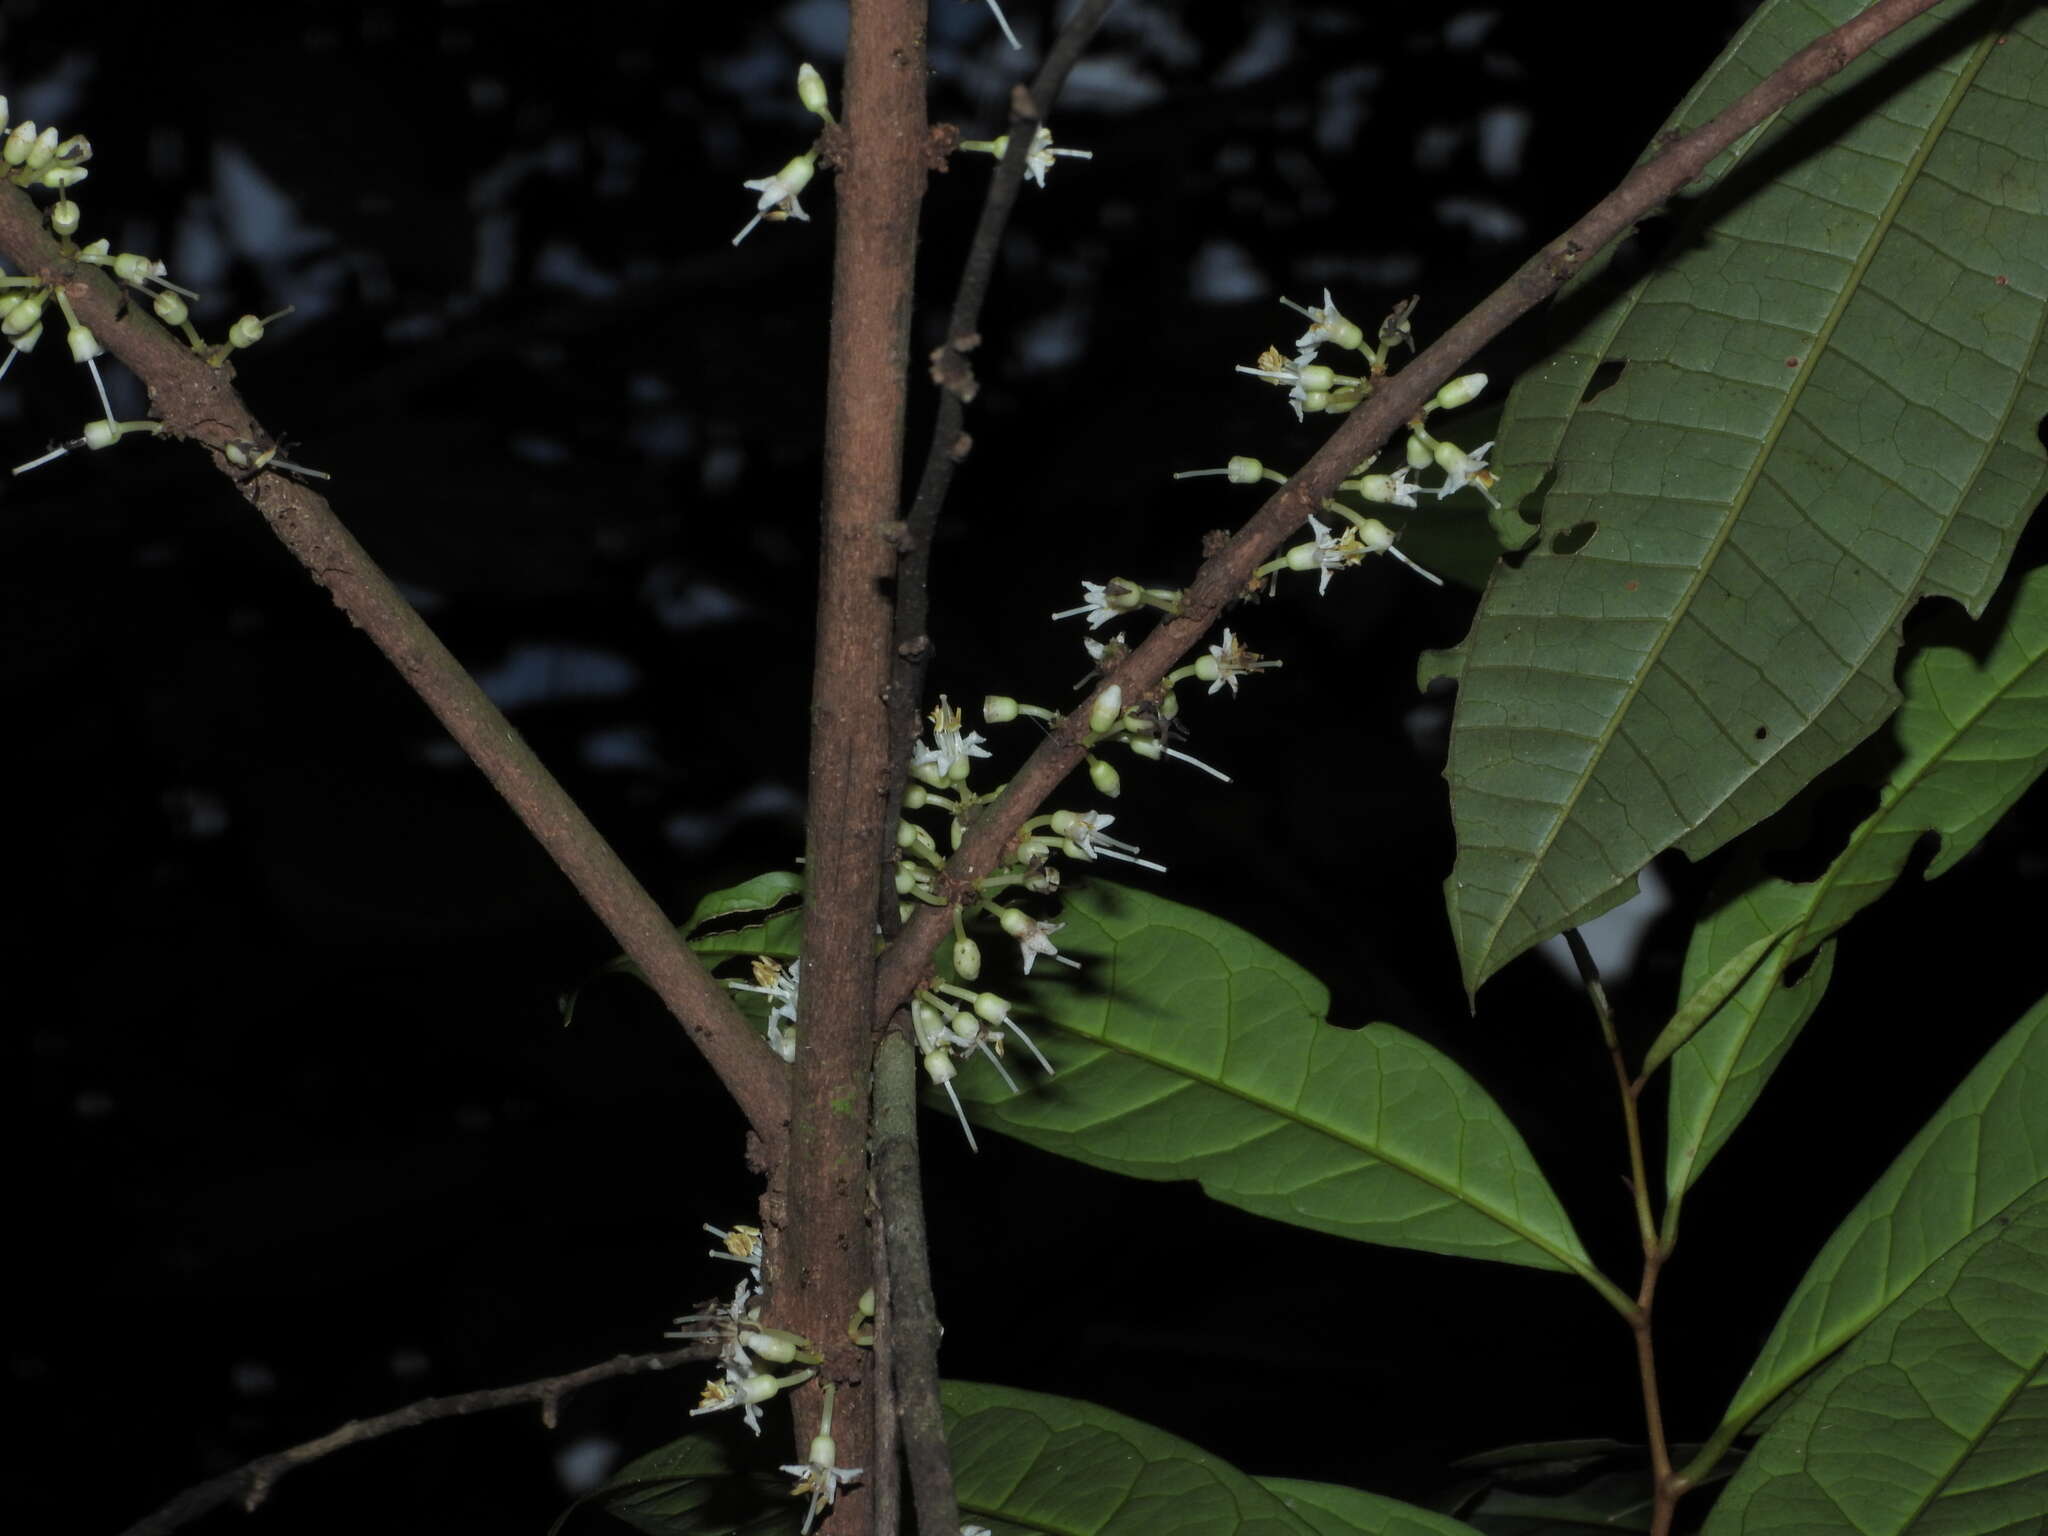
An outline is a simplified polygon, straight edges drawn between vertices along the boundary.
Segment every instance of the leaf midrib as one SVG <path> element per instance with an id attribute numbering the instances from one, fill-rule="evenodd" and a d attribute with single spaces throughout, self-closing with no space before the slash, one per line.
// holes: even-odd
<path id="1" fill-rule="evenodd" d="M 1598 736 L 1597 745 L 1537 845 L 1523 862 L 1523 870 L 1487 928 L 1484 957 L 1492 956 L 1501 933 L 1611 747 L 1612 741 L 1727 543 L 1741 517 L 1769 455 L 1761 450 L 1751 462 L 1708 551 L 1692 573 L 1685 589 Z M 1957 73 L 1941 109 L 1929 122 L 1882 212 L 1873 220 L 1870 234 L 1809 350 L 1809 362 L 1816 364 L 1858 290 L 1872 258 L 1895 223 L 1901 204 L 1916 183 L 1959 104 L 1980 71 L 1991 44 L 1987 38 Z M 1761 442 L 1764 447 L 1775 444 L 1818 369 L 1811 365 L 1800 370 Z M 1880 629 L 1855 668 L 1845 669 L 1809 721 L 1831 707 L 1890 629 Z M 1755 761 L 1719 804 L 1726 804 L 1756 773 L 1806 734 L 1804 730 L 1787 734 L 1770 752 Z M 1922 552 L 1918 574 L 1903 589 L 1901 608 L 1909 606 L 1942 542 L 1938 538 Z M 1647 283 L 1629 299 L 1628 313 L 1633 314 L 1647 291 Z M 1603 358 L 1626 319 L 1617 320 Z M 1492 973 L 1488 969 L 1473 977 L 1473 986 Z"/>

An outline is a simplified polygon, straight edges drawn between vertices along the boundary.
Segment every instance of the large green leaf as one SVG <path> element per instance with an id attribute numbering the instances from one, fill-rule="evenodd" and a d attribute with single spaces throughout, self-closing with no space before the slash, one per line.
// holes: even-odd
<path id="1" fill-rule="evenodd" d="M 1245 1533 L 1249 1536 L 1309 1536 L 1322 1529 L 1291 1512 L 1283 1500 L 1231 1466 L 1170 1434 L 1086 1402 L 984 1384 L 946 1381 L 942 1389 L 947 1434 L 963 1521 L 991 1528 L 999 1536 L 1040 1531 L 1067 1536 L 1180 1536 L 1205 1531 Z"/>
<path id="2" fill-rule="evenodd" d="M 1212 1197 L 1276 1219 L 1361 1240 L 1582 1273 L 1603 1287 L 1547 1181 L 1501 1109 L 1454 1063 L 1421 1041 L 1383 1023 L 1351 1031 L 1327 1024 L 1328 993 L 1309 973 L 1256 938 L 1218 918 L 1140 891 L 1104 883 L 1066 894 L 1060 950 L 1084 962 L 1081 975 L 1043 966 L 1022 988 L 1031 1010 L 1060 1027 L 1041 1043 L 1059 1071 L 1051 1080 L 1036 1075 L 1013 1097 L 987 1069 L 965 1072 L 958 1084 L 978 1123 L 1087 1164 L 1147 1179 L 1197 1179 Z"/>
<path id="3" fill-rule="evenodd" d="M 1930 11 L 1722 156 L 1690 191 L 1672 257 L 1619 294 L 1605 266 L 1560 300 L 1560 315 L 1585 318 L 1560 351 L 1516 384 L 1502 429 L 1505 492 L 1540 502 L 1542 539 L 1522 561 L 1496 569 L 1466 641 L 1448 769 L 1460 853 L 1446 895 L 1469 989 L 1535 943 L 1626 898 L 1640 869 L 1669 846 L 1699 857 L 1768 815 L 1883 722 L 1898 701 L 1891 676 L 1903 617 L 1923 597 L 1945 594 L 1978 613 L 1991 596 L 2026 515 L 2048 487 L 2048 462 L 2035 433 L 2048 405 L 2048 215 L 2036 158 L 2048 135 L 2048 11 L 2013 2 Z M 1770 0 L 1673 117 L 1672 128 L 1696 126 L 1816 34 L 1862 9 L 1864 0 Z"/>
<path id="4" fill-rule="evenodd" d="M 2040 1532 L 2048 1521 L 2048 1189 L 2038 1189 L 1974 1231 L 1920 1277 L 1842 1352 L 1758 1442 L 1711 1512 L 1704 1536 L 1791 1536 L 1833 1530 L 1868 1536 L 1947 1536 L 1951 1533 Z"/>
<path id="5" fill-rule="evenodd" d="M 1980 626 L 1959 622 L 1931 631 L 1902 676 L 1904 701 L 1891 726 L 1898 754 L 1880 791 L 1878 809 L 1852 831 L 1845 848 L 1816 880 L 1800 883 L 1767 877 L 1755 848 L 1726 872 L 1692 938 L 1680 983 L 1680 1016 L 1645 1063 L 1652 1070 L 1692 1018 L 1705 1022 L 1672 1058 L 1666 1189 L 1683 1193 L 1746 1114 L 1828 984 L 1833 935 L 1896 882 L 1921 836 L 1938 833 L 1941 847 L 1925 873 L 1931 879 L 1954 867 L 2048 766 L 2048 567 L 2026 573 Z M 1803 975 L 1797 967 L 1818 948 L 1821 952 Z"/>
<path id="6" fill-rule="evenodd" d="M 1473 1527 L 1448 1515 L 1342 1485 L 1273 1478 L 1259 1478 L 1258 1483 L 1321 1536 L 1459 1536 L 1479 1536 Z"/>
<path id="7" fill-rule="evenodd" d="M 2041 1000 L 1979 1063 L 1835 1232 L 1803 1278 L 1724 1416 L 1718 1440 L 1739 1429 L 1771 1400 L 1847 1343 L 1980 1228 L 2007 1219 L 2018 1202 L 2037 1194 L 2048 1179 L 2048 998 Z"/>

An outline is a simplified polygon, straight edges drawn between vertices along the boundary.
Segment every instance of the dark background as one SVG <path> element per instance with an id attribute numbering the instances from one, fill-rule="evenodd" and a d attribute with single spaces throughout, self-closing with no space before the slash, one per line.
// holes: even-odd
<path id="1" fill-rule="evenodd" d="M 521 1380 L 661 1344 L 669 1318 L 729 1281 L 697 1227 L 749 1218 L 738 1118 L 650 995 L 607 982 L 564 1030 L 554 1002 L 614 948 L 433 722 L 197 453 L 138 440 L 0 485 L 1 654 L 11 732 L 13 1268 L 25 1284 L 7 1346 L 22 1518 L 113 1531 L 196 1479 L 415 1397 Z M 241 312 L 301 307 L 240 365 L 243 392 L 296 458 L 334 473 L 333 503 L 671 909 L 797 855 L 833 192 L 821 176 L 807 225 L 765 226 L 733 250 L 759 177 L 809 142 L 791 80 L 806 56 L 838 87 L 828 1 L 742 8 L 622 4 L 579 18 L 496 4 L 225 6 L 82 28 L 70 7 L 11 0 L 0 13 L 0 82 L 15 112 L 94 139 L 84 233 L 166 258 L 213 336 Z M 974 439 L 939 545 L 935 689 L 1062 702 L 1084 667 L 1077 625 L 1046 622 L 1086 577 L 1182 578 L 1204 533 L 1250 514 L 1253 492 L 1167 476 L 1244 451 L 1292 468 L 1321 436 L 1229 366 L 1301 328 L 1272 299 L 1336 296 L 1365 321 L 1417 290 L 1425 341 L 1613 183 L 1747 9 L 1731 0 L 1658 9 L 1652 37 L 1617 30 L 1639 6 L 1408 8 L 1244 2 L 1121 6 L 1054 123 L 1061 143 L 1096 150 L 1026 193 L 986 319 Z M 981 1156 L 935 1158 L 930 1199 L 949 1373 L 1090 1398 L 1193 1439 L 1249 1470 L 1428 1495 L 1453 1458 L 1513 1440 L 1640 1432 L 1626 1330 L 1570 1278 L 1368 1247 L 1260 1223 L 1182 1186 L 1137 1187 L 988 1137 Z M 1192 699 L 1196 750 L 1240 782 L 1129 767 L 1119 826 L 1174 870 L 1156 889 L 1244 923 L 1329 982 L 1341 1023 L 1384 1018 L 1440 1043 L 1504 1099 L 1611 1273 L 1634 1276 L 1612 1091 L 1582 999 L 1544 960 L 1523 960 L 1465 1012 L 1439 894 L 1453 851 L 1439 770 L 1449 702 L 1413 692 L 1416 652 L 1461 636 L 1472 597 L 1377 562 L 1313 602 L 1304 583 L 1258 614 L 1255 641 L 1288 661 L 1235 701 Z M 1981 942 L 2001 919 L 2044 910 L 2038 792 L 1936 887 L 1909 880 L 1847 936 L 1832 995 L 1758 1112 L 1699 1188 L 1660 1311 L 1671 1423 L 1703 1435 L 1819 1240 L 2038 985 Z M 680 1433 L 695 1381 L 653 1378 L 575 1397 L 551 1436 L 525 1411 L 416 1430 L 291 1476 L 258 1515 L 215 1514 L 214 1531 L 539 1531 L 591 1475 Z M 1029 55 L 1004 50 L 982 5 L 934 0 L 933 116 L 985 137 L 1046 31 L 1041 4 L 1011 5 Z M 18 463 L 99 411 L 53 341 L 0 382 L 0 425 Z M 931 185 L 916 349 L 932 346 L 989 164 L 967 156 Z M 1637 1037 L 1657 1027 L 1708 867 L 1669 863 L 1674 908 L 1648 929 L 1617 1001 Z M 1526 324 L 1483 360 L 1505 382 L 1542 342 Z"/>

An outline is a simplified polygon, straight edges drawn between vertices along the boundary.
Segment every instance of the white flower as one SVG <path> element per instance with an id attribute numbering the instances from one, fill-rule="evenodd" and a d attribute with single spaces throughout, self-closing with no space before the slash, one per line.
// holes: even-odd
<path id="1" fill-rule="evenodd" d="M 1491 440 L 1470 453 L 1447 441 L 1438 440 L 1433 451 L 1434 462 L 1445 471 L 1446 480 L 1436 493 L 1440 500 L 1470 484 L 1477 487 L 1490 505 L 1498 508 L 1499 504 L 1490 489 L 1498 480 L 1488 469 L 1485 455 L 1495 445 Z"/>
<path id="2" fill-rule="evenodd" d="M 791 1493 L 796 1496 L 810 1495 L 810 1504 L 800 1531 L 807 1536 L 819 1513 L 833 1504 L 840 1488 L 861 1477 L 864 1469 L 836 1467 L 836 1445 L 831 1433 L 835 1386 L 827 1382 L 818 1431 L 811 1442 L 808 1462 L 783 1466 L 780 1470 L 798 1480 Z"/>
<path id="3" fill-rule="evenodd" d="M 742 1263 L 750 1267 L 755 1285 L 760 1285 L 763 1250 L 760 1229 L 738 1224 L 731 1230 L 720 1229 L 707 1223 L 702 1228 L 722 1240 L 723 1248 L 708 1250 L 710 1256 Z"/>
<path id="4" fill-rule="evenodd" d="M 786 1062 L 793 1062 L 795 1051 L 794 1026 L 796 1022 L 799 993 L 800 960 L 793 960 L 786 970 L 771 957 L 758 955 L 752 964 L 754 985 L 732 980 L 725 983 L 732 989 L 758 993 L 769 997 L 775 1003 L 767 1018 L 767 1040 L 772 1049 Z M 787 1034 L 781 1029 L 780 1020 L 786 1017 L 793 1028 Z"/>
<path id="5" fill-rule="evenodd" d="M 1054 148 L 1052 136 L 1048 128 L 1042 125 L 1035 131 L 1027 159 L 1027 176 L 1043 189 L 1046 174 L 1054 165 L 1056 157 L 1092 158 L 1092 152 L 1068 148 Z"/>
<path id="6" fill-rule="evenodd" d="M 775 176 L 744 182 L 744 188 L 760 192 L 756 214 L 733 239 L 732 244 L 736 246 L 764 219 L 777 220 L 792 218 L 806 222 L 810 220 L 797 201 L 798 194 L 808 185 L 815 173 L 815 161 L 809 154 L 791 159 Z"/>
<path id="7" fill-rule="evenodd" d="M 1311 362 L 1312 354 L 1306 354 L 1290 362 L 1274 348 L 1270 348 L 1258 358 L 1258 367 L 1236 366 L 1235 371 L 1289 387 L 1288 397 L 1298 419 L 1303 419 L 1305 410 L 1322 411 L 1327 407 L 1329 394 L 1335 389 L 1360 385 L 1363 381 L 1356 377 L 1339 374 L 1328 367 Z"/>
<path id="8" fill-rule="evenodd" d="M 773 1377 L 764 1373 L 748 1374 L 729 1368 L 725 1379 L 707 1382 L 700 1396 L 700 1404 L 689 1412 L 692 1417 L 739 1407 L 747 1425 L 757 1436 L 760 1432 L 758 1405 L 775 1396 L 782 1389 L 799 1384 L 815 1375 L 815 1370 L 808 1369 L 783 1377 Z"/>
<path id="9" fill-rule="evenodd" d="M 1051 816 L 1051 830 L 1066 841 L 1067 851 L 1076 856 L 1091 861 L 1101 857 L 1119 859 L 1164 873 L 1166 866 L 1136 856 L 1139 847 L 1107 835 L 1104 829 L 1115 821 L 1116 816 L 1099 812 L 1077 813 L 1061 810 Z"/>
<path id="10" fill-rule="evenodd" d="M 1312 515 L 1307 519 L 1315 535 L 1313 544 L 1298 545 L 1289 550 L 1286 556 L 1290 569 L 1301 570 L 1320 569 L 1318 596 L 1325 594 L 1329 580 L 1336 571 L 1356 565 L 1369 552 L 1359 540 L 1355 528 L 1347 523 L 1341 537 L 1333 537 L 1329 529 Z"/>
<path id="11" fill-rule="evenodd" d="M 967 777 L 967 760 L 974 757 L 986 758 L 992 755 L 980 745 L 984 739 L 978 732 L 961 735 L 962 714 L 950 707 L 947 697 L 942 694 L 938 705 L 928 714 L 934 728 L 935 748 L 926 748 L 920 740 L 911 760 L 911 769 L 930 768 L 930 773 L 919 773 L 918 777 L 936 785 L 959 782 Z"/>
<path id="12" fill-rule="evenodd" d="M 1212 695 L 1227 685 L 1235 698 L 1240 678 L 1258 670 L 1277 668 L 1283 664 L 1279 661 L 1262 659 L 1258 653 L 1252 652 L 1226 628 L 1221 644 L 1209 647 L 1207 657 L 1196 661 L 1195 677 L 1209 682 L 1208 694 Z"/>
<path id="13" fill-rule="evenodd" d="M 1138 594 L 1134 593 L 1121 581 L 1099 584 L 1083 580 L 1085 604 L 1050 615 L 1055 620 L 1086 614 L 1088 626 L 1094 629 L 1136 606 Z"/>
<path id="14" fill-rule="evenodd" d="M 1107 643 L 1088 637 L 1084 637 L 1084 646 L 1090 658 L 1100 666 L 1113 665 L 1127 653 L 1129 648 L 1125 634 L 1120 632 Z"/>
<path id="15" fill-rule="evenodd" d="M 1319 346 L 1327 342 L 1350 349 L 1362 348 L 1364 338 L 1361 328 L 1338 312 L 1327 287 L 1323 295 L 1323 306 L 1319 309 L 1301 306 L 1283 297 L 1280 302 L 1308 318 L 1312 322 L 1310 327 L 1297 341 L 1298 362 L 1311 360 Z"/>
<path id="16" fill-rule="evenodd" d="M 1391 474 L 1368 474 L 1351 481 L 1343 482 L 1341 488 L 1352 490 L 1366 501 L 1412 508 L 1417 505 L 1417 487 L 1408 483 L 1409 468 L 1404 465 Z"/>
<path id="17" fill-rule="evenodd" d="M 810 1503 L 800 1531 L 807 1536 L 819 1513 L 834 1503 L 839 1489 L 862 1476 L 863 1468 L 841 1468 L 831 1464 L 832 1442 L 829 1437 L 819 1436 L 812 1443 L 813 1462 L 785 1465 L 780 1470 L 798 1480 L 791 1491 L 793 1496 L 810 1495 Z M 819 1459 L 820 1445 L 827 1447 L 824 1457 Z"/>
<path id="18" fill-rule="evenodd" d="M 1065 924 L 1034 920 L 1020 909 L 1013 907 L 1004 907 L 1000 921 L 1004 932 L 1020 944 L 1023 973 L 1029 975 L 1036 956 L 1049 956 L 1070 967 L 1079 968 L 1079 961 L 1060 955 L 1049 936 L 1060 930 Z"/>

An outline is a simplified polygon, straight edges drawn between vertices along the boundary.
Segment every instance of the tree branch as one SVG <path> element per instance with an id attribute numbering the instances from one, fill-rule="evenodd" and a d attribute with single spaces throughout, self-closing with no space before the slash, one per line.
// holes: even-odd
<path id="1" fill-rule="evenodd" d="M 1185 592 L 1181 614 L 1164 619 L 1100 685 L 1118 685 L 1127 705 L 1151 695 L 1168 670 L 1203 636 L 1228 603 L 1242 594 L 1254 571 L 1346 479 L 1374 457 L 1434 393 L 1507 326 L 1552 294 L 1604 247 L 1690 182 L 1741 135 L 1835 73 L 1939 0 L 1879 0 L 1865 11 L 1807 46 L 1715 118 L 1640 165 L 1578 222 L 1544 248 L 1402 370 L 1385 378 L 1313 457 L 1200 569 Z M 1093 694 L 1048 733 L 996 802 L 980 816 L 943 871 L 953 905 L 971 897 L 977 880 L 1001 863 L 1009 840 L 1083 758 Z M 876 1006 L 893 1011 L 931 974 L 931 955 L 950 925 L 950 905 L 921 908 L 885 952 L 878 981 Z"/>
<path id="2" fill-rule="evenodd" d="M 145 384 L 166 436 L 198 441 L 306 570 L 389 660 L 543 846 L 699 1047 L 762 1141 L 771 1149 L 781 1144 L 788 1100 L 787 1073 L 677 934 L 666 916 L 527 744 L 345 528 L 322 496 L 280 473 L 239 470 L 221 452 L 229 444 L 273 445 L 232 384 L 232 366 L 212 367 L 96 266 L 79 262 L 51 235 L 30 197 L 12 185 L 0 187 L 0 253 L 21 272 L 61 286 L 83 325 Z"/>
<path id="3" fill-rule="evenodd" d="M 162 1536 L 225 1504 L 238 1501 L 246 1512 L 256 1510 L 283 1475 L 342 1449 L 432 1421 L 538 1401 L 545 1427 L 554 1428 L 559 1401 L 578 1389 L 605 1380 L 716 1358 L 715 1347 L 698 1344 L 665 1352 L 622 1356 L 569 1373 L 509 1387 L 425 1399 L 373 1418 L 350 1421 L 316 1439 L 253 1460 L 240 1467 L 187 1489 L 126 1530 L 122 1536 Z"/>
<path id="4" fill-rule="evenodd" d="M 923 0 L 852 0 L 850 17 L 825 418 L 823 536 L 812 696 L 802 983 L 786 1187 L 787 1216 L 770 1252 L 774 1281 L 769 1304 L 779 1324 L 813 1339 L 826 1357 L 820 1380 L 839 1383 L 834 1425 L 843 1462 L 866 1465 L 873 1441 L 872 1396 L 859 1387 L 868 1362 L 846 1337 L 846 1324 L 870 1281 L 866 1159 L 874 1045 L 875 924 L 898 817 L 892 793 L 888 699 L 915 247 L 928 158 Z M 864 1536 L 872 1527 L 872 1498 L 857 1484 L 833 1515 L 839 1536 Z M 795 1405 L 804 1434 L 815 1419 L 820 1393 L 803 1393 Z"/>

